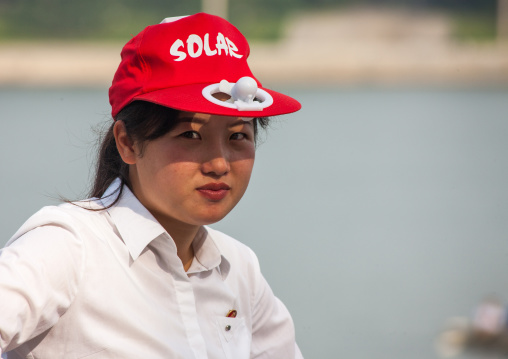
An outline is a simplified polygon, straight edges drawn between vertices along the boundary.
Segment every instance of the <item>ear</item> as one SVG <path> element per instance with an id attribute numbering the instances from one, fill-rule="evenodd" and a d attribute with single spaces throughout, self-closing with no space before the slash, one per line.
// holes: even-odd
<path id="1" fill-rule="evenodd" d="M 137 156 L 134 147 L 134 145 L 128 135 L 126 129 L 125 125 L 123 121 L 116 121 L 113 128 L 113 133 L 115 138 L 116 144 L 117 149 L 123 161 L 127 164 L 132 165 L 136 163 Z"/>

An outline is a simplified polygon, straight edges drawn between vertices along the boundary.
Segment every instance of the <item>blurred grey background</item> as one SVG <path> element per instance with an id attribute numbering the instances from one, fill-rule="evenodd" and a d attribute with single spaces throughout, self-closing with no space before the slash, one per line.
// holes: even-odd
<path id="1" fill-rule="evenodd" d="M 254 174 L 247 195 L 227 218 L 213 226 L 252 246 L 259 258 L 266 278 L 294 316 L 299 346 L 306 358 L 400 359 L 465 358 L 496 358 L 506 356 L 503 342 L 496 337 L 489 345 L 473 346 L 463 334 L 475 318 L 474 312 L 487 296 L 496 296 L 502 305 L 508 302 L 508 14 L 508 0 L 491 1 L 427 0 L 400 1 L 276 0 L 255 2 L 206 0 L 175 3 L 152 0 L 70 2 L 62 0 L 0 0 L 0 144 L 2 212 L 0 218 L 0 245 L 4 244 L 26 218 L 43 206 L 59 203 L 59 198 L 78 199 L 85 197 L 93 171 L 96 130 L 111 124 L 107 93 L 123 44 L 146 25 L 157 23 L 164 17 L 206 11 L 224 15 L 246 35 L 251 45 L 250 67 L 264 85 L 296 97 L 304 105 L 300 112 L 274 119 L 259 145 Z"/>

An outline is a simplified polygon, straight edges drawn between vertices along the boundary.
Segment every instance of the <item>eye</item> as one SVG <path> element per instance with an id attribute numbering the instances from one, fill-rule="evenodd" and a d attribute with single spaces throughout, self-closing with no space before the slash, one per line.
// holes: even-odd
<path id="1" fill-rule="evenodd" d="M 179 135 L 181 137 L 187 138 L 190 139 L 199 139 L 201 138 L 198 132 L 194 131 L 186 131 Z"/>
<path id="2" fill-rule="evenodd" d="M 230 137 L 231 140 L 240 140 L 247 139 L 247 135 L 245 133 L 237 132 L 238 133 L 233 133 Z"/>

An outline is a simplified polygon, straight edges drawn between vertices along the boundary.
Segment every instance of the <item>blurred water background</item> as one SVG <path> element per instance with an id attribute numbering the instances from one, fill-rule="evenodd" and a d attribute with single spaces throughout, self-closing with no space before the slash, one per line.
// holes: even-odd
<path id="1" fill-rule="evenodd" d="M 266 278 L 294 316 L 299 346 L 306 358 L 399 359 L 430 359 L 453 356 L 460 359 L 497 358 L 504 354 L 481 351 L 444 351 L 435 346 L 450 317 L 470 318 L 476 305 L 491 293 L 508 302 L 508 57 L 492 7 L 481 11 L 481 2 L 469 1 L 477 18 L 450 0 L 446 9 L 433 7 L 433 1 L 414 1 L 414 8 L 341 8 L 322 0 L 318 11 L 305 9 L 283 16 L 282 7 L 268 18 L 264 32 L 246 23 L 244 31 L 254 38 L 251 68 L 265 85 L 298 98 L 304 107 L 300 112 L 275 119 L 259 145 L 254 173 L 247 195 L 227 218 L 213 226 L 248 244 L 258 254 Z M 59 203 L 59 197 L 78 199 L 85 196 L 93 170 L 95 131 L 110 124 L 107 87 L 118 60 L 122 41 L 56 41 L 50 33 L 35 40 L 10 28 L 0 21 L 5 40 L 0 43 L 0 144 L 2 212 L 0 218 L 0 247 L 27 218 L 44 205 Z M 141 23 L 157 22 L 160 18 L 144 12 Z M 473 24 L 468 36 L 455 30 L 465 23 Z M 81 27 L 86 20 L 68 21 L 69 31 Z M 16 11 L 32 15 L 19 1 Z M 191 8 L 182 8 L 177 14 L 196 12 Z M 12 11 L 13 1 L 0 5 Z"/>

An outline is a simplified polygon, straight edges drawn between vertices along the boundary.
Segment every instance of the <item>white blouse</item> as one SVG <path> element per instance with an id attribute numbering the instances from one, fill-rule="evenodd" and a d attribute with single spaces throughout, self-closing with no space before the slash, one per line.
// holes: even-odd
<path id="1" fill-rule="evenodd" d="M 190 269 L 185 272 L 171 237 L 126 186 L 118 203 L 106 210 L 92 211 L 83 208 L 102 209 L 110 204 L 117 195 L 107 196 L 119 189 L 120 181 L 116 180 L 110 187 L 103 199 L 43 208 L 28 220 L 0 252 L 0 353 L 8 352 L 8 358 L 116 358 L 120 359 L 217 358 L 239 359 L 246 358 L 303 358 L 295 342 L 294 327 L 290 315 L 284 306 L 274 295 L 261 273 L 256 256 L 248 247 L 221 232 L 205 227 L 200 230 L 193 243 L 195 256 Z M 237 317 L 227 317 L 230 310 L 237 310 Z"/>

